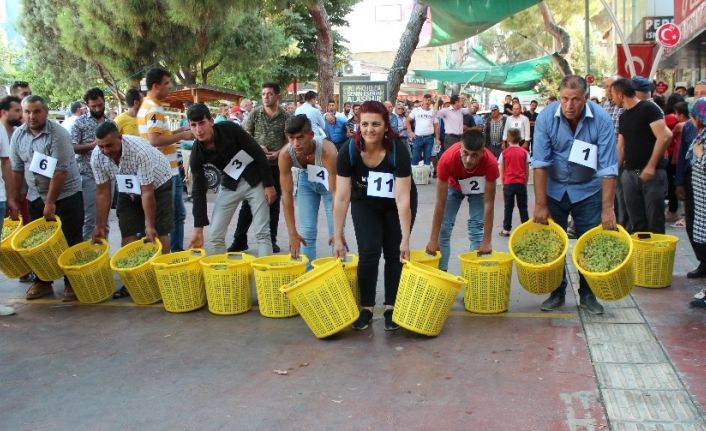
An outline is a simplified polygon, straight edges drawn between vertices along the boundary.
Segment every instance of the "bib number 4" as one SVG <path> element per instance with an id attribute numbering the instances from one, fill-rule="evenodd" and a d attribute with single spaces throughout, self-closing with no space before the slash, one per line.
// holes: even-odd
<path id="1" fill-rule="evenodd" d="M 329 174 L 326 168 L 321 166 L 311 165 L 307 165 L 307 178 L 309 182 L 314 183 L 320 183 L 325 187 L 328 192 L 329 188 Z"/>

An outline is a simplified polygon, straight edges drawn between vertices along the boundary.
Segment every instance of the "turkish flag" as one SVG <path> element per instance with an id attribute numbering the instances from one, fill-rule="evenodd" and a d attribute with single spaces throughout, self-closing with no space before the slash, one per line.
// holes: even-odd
<path id="1" fill-rule="evenodd" d="M 656 52 L 654 43 L 638 43 L 636 44 L 629 44 L 629 49 L 632 56 L 636 75 L 642 76 L 648 78 L 653 64 L 654 57 Z M 617 44 L 617 71 L 618 75 L 628 78 L 632 78 L 628 64 L 622 44 Z"/>

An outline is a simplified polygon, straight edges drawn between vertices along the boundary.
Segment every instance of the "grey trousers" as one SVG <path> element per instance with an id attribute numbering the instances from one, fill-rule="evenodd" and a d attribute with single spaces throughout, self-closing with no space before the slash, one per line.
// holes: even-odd
<path id="1" fill-rule="evenodd" d="M 81 173 L 82 183 L 82 188 L 84 211 L 84 218 L 82 235 L 84 241 L 90 240 L 96 224 L 96 191 L 97 187 L 93 174 Z M 106 237 L 109 233 L 109 222 L 105 225 Z M 111 202 L 113 188 L 111 183 Z"/>
<path id="2" fill-rule="evenodd" d="M 625 169 L 620 177 L 624 200 L 632 232 L 642 232 L 665 233 L 665 198 L 667 190 L 667 177 L 665 169 L 657 169 L 653 180 L 646 182 L 641 181 L 636 171 Z"/>

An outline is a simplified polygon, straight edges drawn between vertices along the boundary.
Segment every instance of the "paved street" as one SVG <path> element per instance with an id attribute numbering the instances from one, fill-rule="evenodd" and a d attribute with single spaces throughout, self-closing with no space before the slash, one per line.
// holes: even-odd
<path id="1" fill-rule="evenodd" d="M 558 312 L 542 313 L 538 307 L 545 298 L 523 291 L 514 275 L 509 312 L 498 315 L 475 315 L 465 311 L 460 293 L 440 337 L 428 338 L 402 330 L 391 333 L 383 331 L 381 310 L 368 330 L 357 332 L 348 329 L 324 341 L 314 338 L 301 318 L 267 319 L 254 310 L 238 316 L 215 316 L 205 309 L 185 314 L 166 313 L 160 304 L 140 308 L 127 299 L 109 300 L 99 305 L 61 304 L 62 281 L 55 283 L 56 298 L 24 301 L 26 285 L 0 277 L 0 302 L 15 305 L 18 315 L 0 319 L 0 430 L 213 430 L 263 430 L 276 429 L 309 430 L 413 429 L 430 430 L 704 430 L 706 395 L 706 312 L 687 308 L 690 298 L 706 281 L 687 281 L 685 274 L 696 265 L 683 229 L 668 228 L 667 232 L 680 236 L 672 286 L 665 289 L 634 288 L 632 296 L 606 306 L 605 316 L 589 316 L 577 310 L 575 293 L 568 293 L 566 305 Z M 434 185 L 419 186 L 420 206 L 412 238 L 413 249 L 425 247 L 433 210 Z M 454 233 L 450 271 L 459 274 L 458 255 L 469 244 L 464 231 L 468 210 L 462 207 Z M 498 235 L 502 217 L 502 197 L 496 197 L 494 249 L 507 250 L 507 239 Z M 320 218 L 319 254 L 328 254 L 324 219 Z M 109 238 L 114 252 L 119 246 L 116 220 Z M 286 250 L 286 230 L 281 219 L 278 244 Z M 355 243 L 349 219 L 347 239 L 355 253 Z M 574 267 L 569 264 L 574 291 L 578 283 Z M 187 203 L 187 227 L 191 225 L 191 206 Z M 377 301 L 382 304 L 381 281 Z M 286 369 L 286 376 L 273 372 Z"/>

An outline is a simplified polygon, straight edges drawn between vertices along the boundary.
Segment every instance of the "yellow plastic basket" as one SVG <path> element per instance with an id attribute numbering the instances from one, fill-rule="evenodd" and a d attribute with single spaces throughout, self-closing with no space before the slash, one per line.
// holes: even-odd
<path id="1" fill-rule="evenodd" d="M 565 259 L 569 244 L 566 232 L 557 224 L 553 220 L 549 219 L 547 225 L 539 224 L 529 220 L 516 228 L 511 235 L 509 243 L 510 252 L 514 260 L 519 280 L 522 287 L 529 292 L 540 295 L 549 293 L 555 290 L 560 284 L 563 279 Z M 513 250 L 513 246 L 517 240 L 527 233 L 535 230 L 552 231 L 557 233 L 562 239 L 564 246 L 562 253 L 557 259 L 552 262 L 545 264 L 532 264 L 524 262 L 516 256 Z"/>
<path id="2" fill-rule="evenodd" d="M 200 259 L 206 255 L 205 249 L 190 249 L 180 252 L 162 255 L 152 261 L 157 281 L 162 298 L 165 310 L 174 313 L 193 311 L 203 307 L 207 302 Z"/>
<path id="3" fill-rule="evenodd" d="M 348 280 L 352 292 L 357 304 L 360 305 L 360 293 L 358 283 L 357 269 L 359 257 L 351 253 L 345 255 L 345 260 L 341 261 L 343 268 Z M 317 268 L 337 259 L 334 257 L 325 257 L 316 259 L 312 263 L 313 268 Z"/>
<path id="4" fill-rule="evenodd" d="M 28 274 L 31 270 L 29 267 L 18 253 L 12 249 L 11 244 L 12 239 L 19 231 L 22 226 L 22 219 L 14 220 L 8 217 L 3 220 L 3 229 L 7 228 L 12 229 L 12 232 L 0 242 L 0 270 L 9 278 L 18 278 Z"/>
<path id="5" fill-rule="evenodd" d="M 11 244 L 13 250 L 19 253 L 31 270 L 36 274 L 39 279 L 46 281 L 52 281 L 60 278 L 64 275 L 62 270 L 58 264 L 58 259 L 61 254 L 69 248 L 61 228 L 62 224 L 61 219 L 57 216 L 55 221 L 48 221 L 43 218 L 40 218 L 24 226 L 13 236 Z M 54 233 L 44 242 L 34 247 L 28 248 L 22 247 L 22 242 L 32 234 L 35 229 L 43 230 L 50 229 L 55 229 Z"/>
<path id="6" fill-rule="evenodd" d="M 410 250 L 410 261 L 420 264 L 426 265 L 434 268 L 438 269 L 441 256 L 441 254 L 438 250 L 435 255 L 431 255 L 427 254 L 425 250 Z"/>
<path id="7" fill-rule="evenodd" d="M 633 253 L 633 265 L 635 276 L 635 285 L 648 288 L 662 288 L 670 286 L 672 282 L 672 275 L 674 264 L 676 245 L 679 240 L 678 237 L 672 235 L 658 234 L 646 232 L 637 232 L 632 235 L 633 244 L 634 248 Z"/>
<path id="8" fill-rule="evenodd" d="M 618 300 L 628 295 L 631 291 L 635 283 L 632 257 L 634 248 L 629 234 L 618 224 L 618 231 L 606 231 L 599 225 L 583 234 L 577 241 L 572 252 L 572 260 L 574 265 L 584 277 L 595 296 L 604 300 Z M 588 240 L 600 233 L 605 233 L 616 237 L 630 245 L 626 259 L 617 267 L 607 272 L 602 273 L 598 272 L 590 272 L 582 268 L 578 262 L 578 258 L 583 250 Z"/>
<path id="9" fill-rule="evenodd" d="M 254 272 L 260 315 L 272 318 L 282 318 L 296 316 L 298 312 L 286 295 L 281 292 L 280 287 L 289 283 L 301 275 L 305 273 L 308 260 L 303 254 L 298 261 L 287 255 L 262 256 L 254 260 L 252 264 Z"/>
<path id="10" fill-rule="evenodd" d="M 110 260 L 111 269 L 119 275 L 122 282 L 128 291 L 133 302 L 139 305 L 147 305 L 159 302 L 162 298 L 158 285 L 152 261 L 161 255 L 162 250 L 162 246 L 158 238 L 153 242 L 149 242 L 144 238 L 132 242 L 122 247 L 114 254 Z M 119 260 L 132 255 L 143 249 L 154 250 L 154 255 L 148 260 L 142 264 L 131 268 L 120 268 L 116 266 Z"/>
<path id="11" fill-rule="evenodd" d="M 305 322 L 317 338 L 324 338 L 339 332 L 354 322 L 359 316 L 359 308 L 353 296 L 344 268 L 338 259 L 319 266 L 302 275 L 280 289 L 288 298 L 301 315 Z"/>
<path id="12" fill-rule="evenodd" d="M 79 301 L 88 304 L 99 303 L 111 297 L 115 290 L 115 284 L 109 262 L 109 245 L 104 239 L 98 245 L 89 240 L 72 246 L 62 253 L 58 260 L 59 265 L 69 280 Z M 100 253 L 97 258 L 85 264 L 74 264 L 76 260 L 85 256 L 90 253 Z"/>
<path id="13" fill-rule="evenodd" d="M 464 295 L 464 306 L 466 310 L 474 313 L 487 314 L 501 313 L 508 310 L 511 287 L 512 265 L 513 258 L 509 253 L 495 251 L 487 255 L 481 255 L 476 251 L 459 254 L 462 277 L 467 280 Z"/>
<path id="14" fill-rule="evenodd" d="M 204 258 L 200 260 L 204 279 L 209 311 L 214 314 L 223 315 L 231 315 L 244 313 L 250 310 L 252 306 L 251 289 L 251 264 L 256 257 L 243 253 L 225 253 Z"/>
<path id="15" fill-rule="evenodd" d="M 467 282 L 464 278 L 451 275 L 446 272 L 425 265 L 412 262 L 405 262 L 401 276 L 393 313 L 393 321 L 402 327 L 422 335 L 433 336 L 439 335 L 448 316 L 459 289 Z"/>

